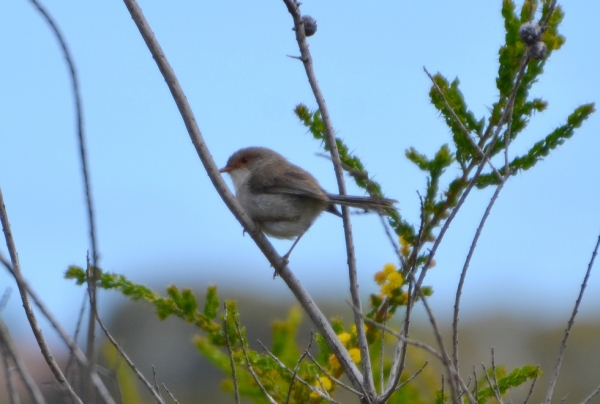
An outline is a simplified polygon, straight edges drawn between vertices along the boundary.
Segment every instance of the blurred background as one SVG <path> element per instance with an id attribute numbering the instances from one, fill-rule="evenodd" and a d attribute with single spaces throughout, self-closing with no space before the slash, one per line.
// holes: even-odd
<path id="1" fill-rule="evenodd" d="M 218 284 L 221 298 L 244 301 L 241 313 L 252 337 L 267 339 L 271 320 L 283 317 L 294 301 L 282 280 L 273 278 L 270 266 L 215 193 L 193 148 L 172 98 L 122 2 L 44 1 L 68 41 L 79 73 L 102 268 L 162 291 L 168 284 L 191 287 L 201 294 L 209 284 Z M 447 128 L 428 100 L 430 83 L 422 68 L 459 80 L 468 106 L 481 118 L 496 99 L 497 54 L 504 34 L 499 2 L 425 0 L 420 2 L 383 2 L 370 4 L 304 3 L 301 9 L 318 21 L 318 33 L 309 39 L 317 75 L 338 133 L 382 185 L 387 196 L 398 199 L 402 215 L 413 224 L 420 218 L 417 192 L 425 188 L 424 175 L 403 156 L 409 146 L 431 156 L 444 143 L 452 142 Z M 490 346 L 496 346 L 496 362 L 510 367 L 539 363 L 547 375 L 551 374 L 558 348 L 600 229 L 598 163 L 600 120 L 594 115 L 568 141 L 530 171 L 517 174 L 507 183 L 489 218 L 469 270 L 462 298 L 461 351 L 465 355 L 463 369 L 489 361 Z M 28 1 L 0 3 L 0 45 L 4 54 L 0 77 L 0 182 L 25 277 L 67 329 L 74 330 L 84 290 L 62 277 L 70 264 L 84 265 L 89 243 L 69 76 L 55 37 Z M 298 55 L 291 19 L 282 1 L 140 3 L 183 87 L 213 157 L 220 167 L 236 149 L 254 144 L 272 148 L 313 173 L 328 191 L 337 190 L 330 161 L 315 155 L 322 150 L 291 112 L 297 103 L 316 106 L 300 62 L 285 55 Z M 511 155 L 519 155 L 563 122 L 576 106 L 600 98 L 598 1 L 567 2 L 561 31 L 568 42 L 546 62 L 545 73 L 530 93 L 550 102 L 511 147 Z M 195 331 L 172 319 L 166 328 L 143 303 L 128 303 L 114 292 L 100 293 L 101 313 L 147 375 L 152 363 L 179 398 L 194 396 L 176 382 L 186 378 L 168 370 L 178 355 L 195 358 L 184 373 L 191 381 L 202 363 L 190 340 Z M 327 314 L 349 313 L 344 302 L 348 295 L 342 223 L 330 214 L 320 218 L 295 249 L 289 265 L 316 300 L 327 305 Z M 556 397 L 570 392 L 568 402 L 579 402 L 600 383 L 600 275 L 592 273 L 567 354 Z M 449 324 L 457 283 L 472 237 L 491 195 L 491 189 L 473 193 L 450 228 L 425 283 L 434 288 L 431 304 L 441 324 Z M 365 296 L 377 290 L 372 274 L 396 258 L 377 216 L 361 215 L 353 217 L 361 291 Z M 10 275 L 0 270 L 0 294 L 10 288 L 14 291 L 1 315 L 31 361 L 41 360 Z M 47 323 L 41 323 L 58 356 L 64 351 Z M 427 339 L 431 330 L 422 312 L 417 334 Z M 276 249 L 286 252 L 290 242 L 273 240 Z M 451 168 L 444 178 L 447 184 L 457 173 Z M 547 389 L 548 378 L 539 381 L 539 391 Z M 212 380 L 224 377 L 207 367 Z M 362 196 L 362 191 L 350 186 L 350 192 Z M 145 348 L 153 341 L 162 349 Z M 306 322 L 302 339 L 311 325 Z"/>

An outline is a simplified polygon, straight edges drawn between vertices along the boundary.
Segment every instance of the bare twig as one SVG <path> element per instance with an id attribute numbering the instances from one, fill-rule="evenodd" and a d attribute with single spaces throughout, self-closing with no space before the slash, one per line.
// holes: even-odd
<path id="1" fill-rule="evenodd" d="M 313 64 L 304 28 L 302 17 L 297 0 L 283 0 L 294 21 L 295 33 L 306 74 L 320 111 L 325 130 L 325 140 L 329 148 L 340 195 L 346 195 L 346 187 L 340 158 L 333 127 L 326 102 L 320 88 L 314 71 Z M 362 312 L 357 276 L 356 261 L 349 210 L 347 207 L 342 206 L 342 211 L 350 285 L 350 289 L 353 305 Z M 358 345 L 361 353 L 362 374 L 363 378 L 362 383 L 367 394 L 366 400 L 371 402 L 376 395 L 365 328 L 358 313 L 355 313 L 354 318 L 357 330 Z M 354 386 L 358 387 L 355 380 L 349 376 Z"/>
<path id="2" fill-rule="evenodd" d="M 45 360 L 62 388 L 67 391 L 72 400 L 78 403 L 82 403 L 80 399 L 75 392 L 65 377 L 52 355 L 40 328 L 30 303 L 24 280 L 22 274 L 15 244 L 13 238 L 5 207 L 1 189 L 0 190 L 0 217 L 9 253 L 12 263 L 12 273 L 17 283 L 24 309 L 32 330 Z"/>
<path id="3" fill-rule="evenodd" d="M 20 402 L 19 396 L 16 389 L 15 382 L 15 374 L 20 371 L 16 366 L 13 359 L 15 352 L 10 352 L 8 347 L 5 343 L 2 333 L 0 333 L 0 354 L 4 366 L 7 392 L 7 395 L 10 401 L 10 404 L 19 404 Z M 4 325 L 2 321 L 2 328 L 4 328 Z"/>
<path id="4" fill-rule="evenodd" d="M 441 377 L 441 403 L 443 404 L 445 400 L 444 396 L 445 392 L 444 374 L 442 374 Z"/>
<path id="5" fill-rule="evenodd" d="M 249 358 L 247 352 L 237 316 L 233 315 L 236 326 L 237 331 L 240 339 L 240 344 L 242 348 L 246 361 L 248 369 L 259 387 L 264 395 L 268 400 L 272 404 L 277 404 L 273 398 L 269 394 L 265 388 L 260 381 L 254 370 Z"/>
<path id="6" fill-rule="evenodd" d="M 8 366 L 8 361 L 11 359 L 22 379 L 33 400 L 37 404 L 44 404 L 45 400 L 35 381 L 28 372 L 26 367 L 22 360 L 14 343 L 10 335 L 9 330 L 4 322 L 0 317 L 0 347 L 5 351 L 1 354 L 6 362 L 7 375 L 9 391 L 12 398 L 12 391 L 11 387 L 12 377 L 10 370 Z"/>
<path id="7" fill-rule="evenodd" d="M 162 396 L 158 385 L 156 373 L 155 367 L 156 366 L 152 365 L 153 376 L 154 386 L 155 390 L 160 397 L 162 398 Z"/>
<path id="8" fill-rule="evenodd" d="M 473 370 L 474 386 L 474 390 L 473 394 L 475 399 L 478 401 L 479 398 L 478 393 L 479 393 L 478 386 L 478 380 L 477 376 L 476 367 L 477 366 L 473 365 Z"/>
<path id="9" fill-rule="evenodd" d="M 81 307 L 78 318 L 73 339 L 76 343 L 81 329 L 81 325 L 85 311 L 86 303 L 88 300 L 87 290 L 82 301 Z M 69 375 L 70 370 L 74 359 L 74 355 L 73 350 L 70 350 L 69 356 L 65 370 L 65 374 Z"/>
<path id="10" fill-rule="evenodd" d="M 1 299 L 0 300 L 0 315 L 6 306 L 12 293 L 12 289 L 9 287 L 8 287 L 3 294 Z"/>
<path id="11" fill-rule="evenodd" d="M 234 387 L 234 392 L 236 403 L 240 404 L 240 399 L 239 392 L 238 383 L 235 365 L 231 345 L 227 323 L 228 313 L 227 305 L 224 303 L 224 311 L 225 309 L 223 320 L 223 326 L 226 339 L 226 343 L 232 371 L 232 375 Z"/>
<path id="12" fill-rule="evenodd" d="M 600 244 L 600 236 L 598 236 L 598 240 L 595 247 L 581 286 L 580 291 L 570 318 L 562 341 L 559 349 L 559 353 L 545 401 L 546 404 L 550 403 L 554 391 L 555 385 L 559 375 L 565 350 L 567 345 L 567 341 L 569 337 L 581 302 L 587 285 L 588 280 L 596 258 Z"/>
<path id="13" fill-rule="evenodd" d="M 317 394 L 323 399 L 335 404 L 339 404 L 338 402 L 327 396 L 322 392 L 314 386 L 310 384 L 301 378 L 299 377 L 295 377 L 298 381 Z M 268 355 L 277 362 L 280 367 L 285 370 L 291 375 L 293 374 L 293 371 L 290 369 L 283 363 L 259 340 L 257 341 L 263 348 Z M 333 377 L 331 375 L 327 374 L 335 383 L 349 390 L 362 397 L 362 394 L 354 390 L 350 387 L 345 385 L 341 382 Z M 311 354 L 308 353 L 309 358 L 315 361 Z M 320 368 L 323 372 L 323 370 L 318 363 L 314 363 Z"/>
<path id="14" fill-rule="evenodd" d="M 418 347 L 427 351 L 438 358 L 445 366 L 450 375 L 460 386 L 467 396 L 471 404 L 476 404 L 476 401 L 468 390 L 467 386 L 457 372 L 447 354 L 440 353 L 432 347 L 422 342 L 409 339 L 397 332 L 363 315 L 363 320 L 367 323 L 371 324 L 381 329 L 385 329 L 390 334 L 407 344 Z M 387 392 L 378 397 L 379 403 L 387 393 Z M 355 307 L 350 306 L 355 310 Z"/>
<path id="15" fill-rule="evenodd" d="M 92 312 L 96 310 L 96 286 L 97 276 L 96 272 L 98 256 L 97 244 L 95 230 L 95 225 L 93 204 L 85 141 L 82 104 L 77 73 L 72 55 L 62 34 L 54 20 L 40 3 L 36 0 L 30 0 L 30 1 L 50 26 L 51 30 L 59 43 L 64 57 L 69 69 L 75 105 L 77 121 L 77 131 L 81 163 L 81 168 L 83 176 L 86 199 L 88 218 L 89 233 L 92 252 L 92 270 L 90 276 L 88 276 L 88 289 Z M 91 369 L 95 367 L 95 361 L 94 342 L 95 330 L 94 315 L 89 315 L 88 331 L 87 354 Z M 90 403 L 95 403 L 93 384 L 90 379 L 87 390 L 86 396 Z"/>
<path id="16" fill-rule="evenodd" d="M 582 403 L 582 404 L 586 404 L 590 402 L 594 397 L 600 393 L 600 386 L 598 386 Z"/>
<path id="17" fill-rule="evenodd" d="M 103 323 L 98 314 L 99 313 L 95 313 L 96 317 L 96 320 L 108 339 L 113 345 L 117 350 L 121 356 L 126 362 L 133 371 L 160 404 L 164 404 L 163 400 L 159 393 L 154 389 L 152 385 L 143 375 L 119 345 Z"/>
<path id="18" fill-rule="evenodd" d="M 469 266 L 480 236 L 487 219 L 496 200 L 505 183 L 503 178 L 496 189 L 488 205 L 477 229 L 461 272 L 460 278 L 455 297 L 454 314 L 452 327 L 453 351 L 453 363 L 455 368 L 459 371 L 458 338 L 458 330 L 459 314 L 460 300 L 464 283 Z"/>
<path id="19" fill-rule="evenodd" d="M 178 400 L 175 397 L 171 392 L 166 386 L 163 382 L 163 386 L 165 390 L 166 390 L 170 397 L 175 403 L 175 404 L 179 404 Z"/>
<path id="20" fill-rule="evenodd" d="M 296 380 L 298 372 L 299 369 L 302 361 L 310 351 L 312 344 L 314 340 L 314 333 L 311 329 L 311 335 L 309 343 L 307 347 L 303 353 L 299 358 L 294 369 L 290 382 L 285 404 L 288 404 L 290 399 L 293 387 L 294 381 Z M 328 396 L 327 390 L 325 390 L 325 391 Z"/>
<path id="21" fill-rule="evenodd" d="M 493 383 L 489 376 L 486 368 L 484 364 L 482 362 L 482 365 L 486 379 L 496 398 L 498 402 L 498 403 L 503 404 L 503 401 L 500 393 L 498 389 L 498 385 L 497 382 Z M 494 380 L 496 379 L 496 378 L 494 373 L 493 372 Z"/>
<path id="22" fill-rule="evenodd" d="M 385 328 L 381 330 L 381 339 L 379 367 L 380 377 L 380 393 L 383 394 L 384 390 L 384 362 L 385 340 Z M 384 310 L 383 325 L 385 326 L 387 321 L 388 313 L 387 308 L 388 310 L 388 305 L 387 300 L 384 304 Z"/>
<path id="23" fill-rule="evenodd" d="M 532 394 L 537 380 L 538 380 L 539 370 L 539 364 L 537 367 L 535 376 L 533 381 L 532 382 L 529 392 L 523 404 L 527 404 Z"/>
<path id="24" fill-rule="evenodd" d="M 336 384 L 341 387 L 355 394 L 361 398 L 365 395 L 364 394 L 354 389 L 333 376 L 325 369 L 324 369 L 312 355 L 309 351 L 308 356 L 311 360 L 319 369 L 322 372 L 328 377 Z"/>
<path id="25" fill-rule="evenodd" d="M 417 377 L 424 369 L 428 364 L 430 360 L 428 360 L 430 359 L 426 360 L 422 367 L 418 370 L 411 376 L 405 381 L 399 385 L 397 386 L 395 390 L 399 390 L 400 389 L 406 385 L 411 381 Z"/>
<path id="26" fill-rule="evenodd" d="M 89 368 L 89 363 L 85 354 L 77 344 L 70 336 L 68 332 L 64 329 L 45 305 L 37 294 L 26 281 L 22 279 L 23 284 L 27 292 L 42 314 L 49 322 L 69 348 L 75 355 L 76 360 L 91 373 L 92 382 L 93 382 L 101 396 L 103 401 L 108 404 L 115 404 L 114 400 L 112 399 L 108 390 L 101 379 L 98 375 L 95 369 Z M 2 254 L 0 254 L 0 261 L 14 277 L 14 270 L 10 262 L 6 260 Z"/>
<path id="27" fill-rule="evenodd" d="M 201 134 L 190 106 L 176 77 L 161 48 L 136 1 L 132 0 L 124 0 L 133 20 L 138 28 L 167 84 L 179 109 L 193 144 L 208 175 L 219 195 L 232 213 L 251 237 L 280 276 L 286 283 L 333 351 L 354 386 L 362 385 L 363 377 L 336 335 L 328 321 L 311 297 L 291 271 L 284 260 L 275 250 L 264 234 L 256 229 L 254 222 L 246 215 L 222 178 Z"/>

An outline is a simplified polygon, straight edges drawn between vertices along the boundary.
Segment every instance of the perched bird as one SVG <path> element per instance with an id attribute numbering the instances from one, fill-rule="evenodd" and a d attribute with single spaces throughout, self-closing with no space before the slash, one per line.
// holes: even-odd
<path id="1" fill-rule="evenodd" d="M 226 166 L 218 171 L 230 174 L 235 190 L 236 198 L 245 212 L 266 235 L 281 239 L 297 239 L 283 259 L 288 258 L 298 241 L 322 212 L 326 211 L 341 217 L 336 204 L 376 211 L 382 213 L 388 208 L 392 207 L 396 200 L 379 198 L 340 195 L 327 193 L 313 176 L 305 170 L 291 163 L 279 153 L 264 147 L 249 147 L 238 150 L 228 160 Z"/>

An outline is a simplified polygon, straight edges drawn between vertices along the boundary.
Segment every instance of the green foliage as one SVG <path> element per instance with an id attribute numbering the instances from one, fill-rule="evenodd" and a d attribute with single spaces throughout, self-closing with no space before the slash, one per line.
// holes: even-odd
<path id="1" fill-rule="evenodd" d="M 542 375 L 542 373 L 537 366 L 526 365 L 520 368 L 516 368 L 509 375 L 504 375 L 504 370 L 501 368 L 497 369 L 496 376 L 498 382 L 497 387 L 495 384 L 493 390 L 491 386 L 479 390 L 476 395 L 478 404 L 483 404 L 487 402 L 489 398 L 494 398 L 495 396 L 494 389 L 502 395 L 506 393 L 506 391 L 513 387 L 517 387 L 526 382 L 527 380 L 536 378 Z M 494 381 L 493 376 L 490 370 L 489 379 Z"/>

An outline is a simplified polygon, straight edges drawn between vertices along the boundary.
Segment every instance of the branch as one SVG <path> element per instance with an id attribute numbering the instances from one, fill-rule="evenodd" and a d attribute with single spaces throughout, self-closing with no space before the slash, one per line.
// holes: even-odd
<path id="1" fill-rule="evenodd" d="M 29 0 L 39 12 L 49 25 L 59 44 L 69 69 L 69 75 L 71 79 L 73 96 L 74 97 L 77 121 L 77 130 L 81 163 L 81 169 L 83 175 L 88 217 L 89 234 L 92 252 L 92 267 L 91 276 L 88 276 L 88 289 L 92 312 L 96 312 L 96 285 L 97 277 L 96 273 L 98 254 L 95 230 L 94 212 L 92 198 L 89 172 L 88 167 L 85 141 L 83 120 L 82 101 L 80 93 L 77 72 L 71 54 L 64 38 L 57 25 L 49 14 L 37 0 Z M 95 362 L 94 344 L 95 330 L 94 316 L 90 315 L 89 319 L 88 330 L 87 355 L 93 369 Z M 89 387 L 87 398 L 94 403 L 93 392 L 91 387 L 92 383 L 87 383 Z"/>
<path id="2" fill-rule="evenodd" d="M 557 361 L 546 397 L 545 403 L 549 404 L 552 398 L 556 382 L 558 378 L 562 362 L 568 339 L 581 303 L 594 262 L 597 255 L 600 244 L 600 236 L 599 236 L 590 261 L 580 289 L 580 291 L 571 316 L 568 322 L 568 325 L 559 350 L 559 355 Z"/>
<path id="3" fill-rule="evenodd" d="M 478 241 L 484 226 L 493 206 L 499 194 L 505 183 L 505 178 L 501 178 L 501 182 L 496 189 L 489 203 L 477 229 L 463 267 L 458 285 L 455 299 L 453 323 L 452 327 L 453 333 L 453 360 L 454 366 L 459 372 L 458 343 L 458 324 L 459 320 L 458 315 L 462 290 L 468 269 Z"/>
<path id="4" fill-rule="evenodd" d="M 83 404 L 63 374 L 55 360 L 44 338 L 30 303 L 22 274 L 15 244 L 13 238 L 5 207 L 1 189 L 0 190 L 0 217 L 7 246 L 12 263 L 12 273 L 17 283 L 25 311 L 28 320 L 42 354 L 47 363 L 60 385 L 69 395 L 74 402 Z"/>
<path id="5" fill-rule="evenodd" d="M 223 319 L 223 327 L 225 335 L 228 354 L 232 371 L 232 375 L 234 387 L 234 391 L 235 399 L 236 404 L 240 404 L 240 400 L 238 384 L 237 376 L 235 366 L 231 345 L 227 323 L 228 311 L 227 304 L 224 304 L 225 313 Z"/>
<path id="6" fill-rule="evenodd" d="M 306 37 L 303 20 L 299 7 L 299 3 L 295 0 L 283 0 L 294 21 L 296 38 L 301 54 L 301 60 L 305 68 L 306 74 L 317 103 L 325 128 L 325 139 L 330 151 L 340 195 L 346 195 L 346 188 L 342 166 L 336 141 L 335 134 L 326 103 L 317 81 Z M 356 261 L 351 222 L 348 207 L 342 206 L 342 216 L 344 228 L 351 295 L 353 304 L 362 314 L 362 308 L 357 277 Z M 365 328 L 360 315 L 355 313 L 354 318 L 357 329 L 357 338 L 361 356 L 363 387 L 369 397 L 369 402 L 376 395 Z M 358 388 L 355 378 L 349 375 L 354 386 Z"/>
<path id="7" fill-rule="evenodd" d="M 7 377 L 9 381 L 9 391 L 10 389 L 11 375 L 8 366 L 9 357 L 12 360 L 26 387 L 35 403 L 40 404 L 45 404 L 45 400 L 34 380 L 28 372 L 26 367 L 18 353 L 17 349 L 10 335 L 8 328 L 2 319 L 0 317 L 0 348 L 4 348 L 2 353 L 6 363 Z"/>
<path id="8" fill-rule="evenodd" d="M 43 314 L 58 333 L 74 355 L 78 362 L 90 372 L 92 381 L 103 400 L 107 404 L 115 404 L 108 390 L 95 370 L 90 368 L 89 363 L 85 354 L 77 344 L 60 324 L 44 304 L 37 294 L 23 278 L 22 282 L 27 292 L 42 314 Z M 16 275 L 10 262 L 8 262 L 0 253 L 0 261 L 14 277 Z"/>
<path id="9" fill-rule="evenodd" d="M 253 368 L 249 358 L 247 352 L 244 341 L 239 324 L 238 318 L 234 315 L 233 317 L 235 322 L 236 328 L 239 335 L 241 345 L 247 364 L 249 370 L 255 381 L 265 396 L 271 404 L 277 404 L 273 398 L 269 395 L 265 388 L 261 383 Z"/>
<path id="10" fill-rule="evenodd" d="M 157 401 L 159 404 L 164 404 L 164 402 L 158 391 L 154 389 L 152 385 L 143 375 L 119 345 L 114 338 L 110 333 L 99 317 L 98 313 L 95 313 L 96 320 L 107 337 L 120 354 L 137 376 L 148 389 Z"/>
<path id="11" fill-rule="evenodd" d="M 349 378 L 355 386 L 362 384 L 363 377 L 336 335 L 333 329 L 314 301 L 296 278 L 280 255 L 275 250 L 262 232 L 256 231 L 256 227 L 252 220 L 247 216 L 225 183 L 208 149 L 196 122 L 194 115 L 175 74 L 167 60 L 159 44 L 151 30 L 140 8 L 135 0 L 123 0 L 129 11 L 168 86 L 181 114 L 193 144 L 208 175 L 219 195 L 235 217 L 249 234 L 270 263 L 292 291 L 319 331 L 323 336 L 340 362 Z"/>

